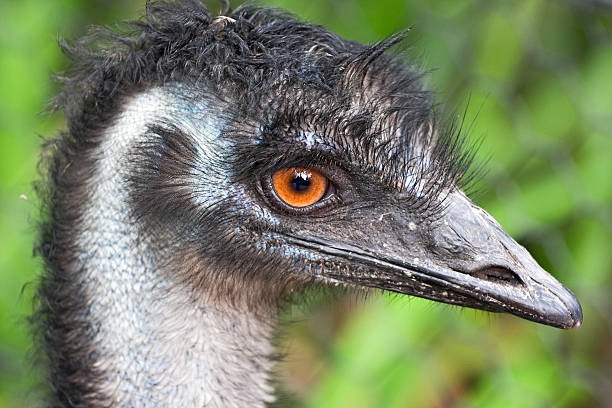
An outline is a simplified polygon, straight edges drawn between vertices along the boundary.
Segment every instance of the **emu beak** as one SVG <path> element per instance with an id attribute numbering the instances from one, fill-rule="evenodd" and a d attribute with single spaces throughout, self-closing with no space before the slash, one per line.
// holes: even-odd
<path id="1" fill-rule="evenodd" d="M 453 255 L 445 257 L 447 269 L 437 269 L 430 263 L 428 268 L 432 277 L 442 280 L 450 288 L 456 288 L 457 292 L 468 295 L 471 299 L 466 306 L 506 312 L 537 322 L 565 329 L 581 327 L 582 319 L 582 308 L 574 294 L 537 264 L 529 252 L 506 233 L 495 219 L 485 211 L 474 204 L 462 193 L 455 192 L 449 195 L 448 205 L 444 216 L 432 231 L 435 252 L 439 263 L 440 255 Z M 458 255 L 457 250 L 465 256 Z"/>
<path id="2" fill-rule="evenodd" d="M 374 287 L 442 302 L 495 312 L 507 312 L 526 319 L 564 329 L 577 328 L 583 323 L 581 306 L 574 294 L 538 265 L 526 249 L 513 240 L 489 214 L 471 202 L 463 193 L 457 191 L 448 195 L 444 214 L 434 221 L 420 225 L 408 221 L 410 216 L 395 212 L 390 221 L 378 223 L 379 219 L 361 214 L 363 221 L 362 229 L 368 231 L 368 240 L 343 237 L 339 240 L 315 239 L 310 236 L 307 240 L 290 238 L 293 243 L 313 249 L 331 259 L 343 259 L 348 262 L 349 271 L 338 268 L 329 268 L 323 272 L 325 279 L 364 286 Z"/>

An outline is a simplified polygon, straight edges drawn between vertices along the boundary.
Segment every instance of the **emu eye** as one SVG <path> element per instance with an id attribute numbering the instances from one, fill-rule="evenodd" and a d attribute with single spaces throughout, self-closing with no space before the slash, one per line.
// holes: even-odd
<path id="1" fill-rule="evenodd" d="M 294 167 L 278 170 L 272 177 L 272 186 L 277 195 L 283 202 L 292 207 L 299 207 L 297 208 L 307 207 L 320 201 L 325 195 L 329 188 L 330 184 L 328 178 L 316 170 L 306 168 Z"/>

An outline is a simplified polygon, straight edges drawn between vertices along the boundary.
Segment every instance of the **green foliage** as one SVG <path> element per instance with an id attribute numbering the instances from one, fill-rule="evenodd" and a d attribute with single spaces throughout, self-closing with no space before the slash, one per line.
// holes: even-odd
<path id="1" fill-rule="evenodd" d="M 288 326 L 282 345 L 289 359 L 277 369 L 297 404 L 307 407 L 446 407 L 581 407 L 606 405 L 610 399 L 612 348 L 612 205 L 612 9 L 585 2 L 529 0 L 519 2 L 474 0 L 386 1 L 272 0 L 265 3 L 281 7 L 356 41 L 373 42 L 411 25 L 409 57 L 426 68 L 436 68 L 427 78 L 430 88 L 437 89 L 442 111 L 466 110 L 470 138 L 485 138 L 477 159 L 490 158 L 487 175 L 479 182 L 476 201 L 493 214 L 540 262 L 578 295 L 584 306 L 585 322 L 580 330 L 565 332 L 505 316 L 496 316 L 434 304 L 418 299 L 375 297 L 362 307 L 340 300 L 331 305 L 313 305 L 313 312 L 291 314 L 304 319 Z M 31 346 L 25 319 L 30 310 L 31 289 L 21 289 L 40 272 L 40 263 L 31 256 L 38 207 L 30 182 L 35 179 L 40 134 L 51 137 L 64 125 L 61 115 L 37 116 L 56 89 L 48 74 L 66 67 L 55 41 L 58 34 L 74 38 L 87 25 L 134 17 L 145 2 L 62 0 L 0 1 L 0 231 L 0 291 L 0 407 L 34 406 L 34 377 L 25 356 Z"/>

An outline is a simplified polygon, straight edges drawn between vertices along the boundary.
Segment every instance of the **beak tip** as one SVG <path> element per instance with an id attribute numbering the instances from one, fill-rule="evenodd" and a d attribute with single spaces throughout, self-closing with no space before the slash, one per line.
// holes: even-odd
<path id="1" fill-rule="evenodd" d="M 531 292 L 538 301 L 531 303 L 526 302 L 527 310 L 536 315 L 534 321 L 562 329 L 577 329 L 582 326 L 583 318 L 583 313 L 581 305 L 576 296 L 568 289 L 556 280 L 552 280 L 547 286 L 537 285 L 531 287 Z M 522 314 L 518 315 L 530 319 Z"/>
<path id="2" fill-rule="evenodd" d="M 580 304 L 576 299 L 576 304 L 574 309 L 572 310 L 572 314 L 574 318 L 573 325 L 569 328 L 572 329 L 577 329 L 581 327 L 583 320 L 583 314 L 582 309 Z"/>
<path id="3" fill-rule="evenodd" d="M 580 303 L 574 294 L 567 288 L 563 287 L 565 290 L 565 296 L 562 297 L 563 301 L 566 311 L 566 323 L 563 328 L 570 329 L 577 329 L 581 327 L 583 320 L 583 313 L 582 308 Z"/>

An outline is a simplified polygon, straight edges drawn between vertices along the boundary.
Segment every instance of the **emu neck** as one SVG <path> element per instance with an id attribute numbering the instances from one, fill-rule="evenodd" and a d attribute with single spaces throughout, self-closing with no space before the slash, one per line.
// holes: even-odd
<path id="1" fill-rule="evenodd" d="M 89 307 L 84 318 L 90 319 L 91 332 L 78 334 L 90 339 L 88 345 L 95 356 L 95 367 L 98 373 L 90 387 L 107 399 L 105 406 L 163 407 L 168 406 L 202 407 L 256 407 L 272 401 L 271 388 L 267 382 L 267 374 L 272 364 L 269 359 L 272 349 L 269 340 L 274 312 L 268 316 L 252 313 L 245 307 L 208 301 L 205 293 L 194 293 L 188 283 L 174 280 L 172 266 L 165 264 L 164 244 L 139 231 L 137 222 L 130 214 L 127 186 L 126 152 L 147 134 L 147 125 L 164 114 L 164 109 L 172 102 L 167 95 L 157 89 L 136 97 L 127 103 L 120 116 L 106 131 L 100 145 L 96 172 L 87 188 L 89 192 L 75 245 L 79 247 L 78 261 L 74 268 L 80 270 L 82 283 Z"/>

